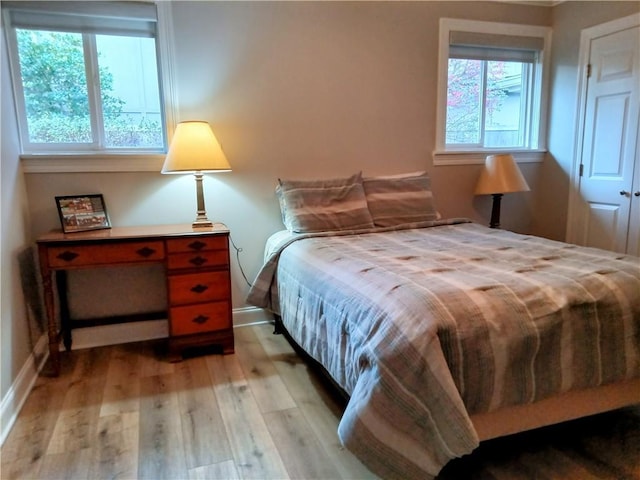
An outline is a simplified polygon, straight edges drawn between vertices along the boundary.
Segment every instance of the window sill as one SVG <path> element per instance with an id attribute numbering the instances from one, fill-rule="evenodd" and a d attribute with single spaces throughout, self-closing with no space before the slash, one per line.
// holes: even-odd
<path id="1" fill-rule="evenodd" d="M 165 158 L 165 154 L 65 154 L 57 155 L 45 154 L 26 154 L 20 156 L 24 173 L 74 173 L 117 172 L 160 172 Z"/>
<path id="2" fill-rule="evenodd" d="M 538 163 L 544 161 L 546 150 L 526 150 L 521 151 L 503 150 L 485 151 L 433 151 L 433 166 L 440 166 L 484 164 L 487 156 L 494 154 L 502 154 L 507 153 L 511 154 L 518 163 Z"/>

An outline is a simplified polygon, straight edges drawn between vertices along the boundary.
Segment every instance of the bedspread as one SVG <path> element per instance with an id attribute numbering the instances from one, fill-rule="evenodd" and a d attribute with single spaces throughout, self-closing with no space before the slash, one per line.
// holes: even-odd
<path id="1" fill-rule="evenodd" d="M 266 262 L 248 296 L 252 304 L 278 312 L 291 336 L 313 357 L 320 362 L 351 397 L 337 429 L 341 442 L 375 473 L 385 478 L 431 478 L 451 459 L 471 452 L 479 443 L 469 415 L 512 405 L 532 402 L 569 390 L 595 386 L 640 376 L 640 262 L 638 258 L 485 227 L 470 222 L 451 220 L 430 222 L 422 228 L 399 228 L 335 234 L 304 234 L 283 241 Z M 272 289 L 277 288 L 279 305 L 273 304 Z"/>

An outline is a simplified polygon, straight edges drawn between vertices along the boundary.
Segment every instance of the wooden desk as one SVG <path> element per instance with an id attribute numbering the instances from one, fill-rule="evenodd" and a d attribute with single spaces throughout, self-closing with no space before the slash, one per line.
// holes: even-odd
<path id="1" fill-rule="evenodd" d="M 59 345 L 61 337 L 67 350 L 71 349 L 71 324 L 66 297 L 66 271 L 71 269 L 142 265 L 152 263 L 162 263 L 167 281 L 168 312 L 159 312 L 146 318 L 169 317 L 169 351 L 174 358 L 186 348 L 217 344 L 225 354 L 234 352 L 228 242 L 229 230 L 223 225 L 194 229 L 189 225 L 162 225 L 160 226 L 124 227 L 63 234 L 58 231 L 46 234 L 37 239 L 48 326 L 49 348 L 54 374 L 58 376 L 60 369 Z M 53 282 L 54 272 L 56 277 L 60 315 L 60 331 L 57 325 L 57 308 Z M 100 323 L 119 323 L 122 319 L 112 319 Z M 136 319 L 128 316 L 129 321 Z"/>

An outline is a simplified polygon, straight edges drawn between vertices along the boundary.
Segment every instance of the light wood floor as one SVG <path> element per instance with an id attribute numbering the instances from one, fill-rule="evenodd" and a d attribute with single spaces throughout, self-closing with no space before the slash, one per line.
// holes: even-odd
<path id="1" fill-rule="evenodd" d="M 364 479 L 376 478 L 337 442 L 336 429 L 344 403 L 291 348 L 282 335 L 273 335 L 270 325 L 236 328 L 236 354 L 227 356 L 209 355 L 191 358 L 179 363 L 167 363 L 163 358 L 161 342 L 136 343 L 63 353 L 63 372 L 59 378 L 40 376 L 1 452 L 0 479 L 87 479 L 91 478 L 146 479 Z M 437 480 L 486 479 L 504 480 L 535 479 L 640 479 L 640 408 L 630 408 L 574 422 L 484 443 L 471 455 L 449 463 Z"/>

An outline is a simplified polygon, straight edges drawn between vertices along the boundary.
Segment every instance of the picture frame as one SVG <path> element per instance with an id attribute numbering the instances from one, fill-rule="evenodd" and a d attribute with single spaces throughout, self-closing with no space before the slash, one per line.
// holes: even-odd
<path id="1" fill-rule="evenodd" d="M 111 226 L 103 196 L 102 194 L 88 194 L 84 195 L 76 195 L 56 196 L 55 199 L 63 232 L 68 233 L 83 231 L 103 229 L 109 229 Z"/>

